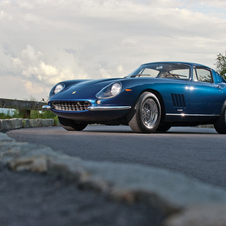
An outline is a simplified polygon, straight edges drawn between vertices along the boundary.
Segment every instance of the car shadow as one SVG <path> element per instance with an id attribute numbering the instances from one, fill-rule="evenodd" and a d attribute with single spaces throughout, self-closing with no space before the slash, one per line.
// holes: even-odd
<path id="1" fill-rule="evenodd" d="M 102 125 L 94 126 L 90 125 L 92 126 L 88 126 L 84 131 L 84 132 L 89 133 L 94 133 L 92 132 L 99 133 L 105 133 L 124 134 L 147 134 L 145 135 L 162 134 L 164 135 L 169 134 L 167 135 L 174 134 L 209 134 L 213 135 L 214 134 L 219 134 L 212 128 L 207 128 L 189 127 L 172 127 L 169 131 L 165 132 L 156 132 L 151 134 L 145 133 L 135 133 L 131 130 L 129 126 L 106 126 Z"/>

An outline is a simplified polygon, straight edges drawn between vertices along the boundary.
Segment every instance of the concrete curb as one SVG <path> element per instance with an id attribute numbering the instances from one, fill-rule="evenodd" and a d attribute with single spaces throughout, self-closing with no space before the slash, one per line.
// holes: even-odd
<path id="1" fill-rule="evenodd" d="M 226 190 L 221 188 L 198 182 L 179 173 L 172 172 L 168 170 L 154 168 L 136 164 L 125 164 L 106 162 L 83 161 L 79 158 L 65 155 L 54 151 L 50 148 L 27 143 L 17 142 L 13 139 L 9 138 L 6 134 L 0 133 L 0 162 L 15 171 L 28 170 L 35 172 L 45 172 L 55 174 L 59 174 L 65 178 L 72 180 L 76 180 L 80 186 L 97 190 L 116 200 L 123 200 L 129 202 L 141 201 L 148 202 L 164 211 L 169 216 L 165 224 L 167 226 L 193 226 L 197 225 L 210 226 L 226 225 L 226 217 L 223 210 L 226 210 Z"/>
<path id="2" fill-rule="evenodd" d="M 54 120 L 52 119 L 26 119 L 18 118 L 14 118 L 12 119 L 0 119 L 0 132 L 14 129 L 25 128 L 42 127 L 54 126 Z"/>

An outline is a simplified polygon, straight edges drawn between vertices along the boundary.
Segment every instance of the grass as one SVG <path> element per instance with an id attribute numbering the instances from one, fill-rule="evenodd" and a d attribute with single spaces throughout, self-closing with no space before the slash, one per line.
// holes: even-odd
<path id="1" fill-rule="evenodd" d="M 15 110 L 13 113 L 8 110 L 7 113 L 0 113 L 0 119 L 5 119 L 18 118 L 22 118 L 21 115 L 20 115 L 18 110 Z"/>

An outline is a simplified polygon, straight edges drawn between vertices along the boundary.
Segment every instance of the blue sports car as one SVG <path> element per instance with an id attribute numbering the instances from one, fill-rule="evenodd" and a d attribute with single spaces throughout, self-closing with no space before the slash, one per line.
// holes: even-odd
<path id="1" fill-rule="evenodd" d="M 67 130 L 74 131 L 81 131 L 89 124 L 97 123 L 108 125 L 129 125 L 134 132 L 151 133 L 157 131 L 165 132 L 173 126 L 194 126 L 206 124 L 213 124 L 217 132 L 222 134 L 226 134 L 226 81 L 214 70 L 206 66 L 194 63 L 180 62 L 155 62 L 151 63 L 143 64 L 130 74 L 123 78 L 119 78 L 95 80 L 73 80 L 61 82 L 55 85 L 50 92 L 48 105 L 43 106 L 43 110 L 50 110 L 58 116 L 60 124 Z"/>

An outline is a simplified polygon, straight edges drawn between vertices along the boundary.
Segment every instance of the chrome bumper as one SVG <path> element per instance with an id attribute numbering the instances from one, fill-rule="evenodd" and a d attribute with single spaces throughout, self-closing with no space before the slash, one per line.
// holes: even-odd
<path id="1" fill-rule="evenodd" d="M 91 106 L 87 108 L 89 109 L 87 110 L 92 111 L 107 111 L 122 110 L 127 110 L 131 108 L 131 106 Z"/>
<path id="2" fill-rule="evenodd" d="M 91 106 L 87 108 L 87 110 L 92 111 L 108 111 L 123 110 L 127 110 L 131 108 L 131 106 Z M 43 111 L 47 111 L 51 110 L 51 106 L 47 105 L 43 105 L 42 108 Z"/>
<path id="3" fill-rule="evenodd" d="M 42 108 L 43 111 L 47 111 L 51 110 L 51 106 L 47 105 L 43 105 Z"/>

